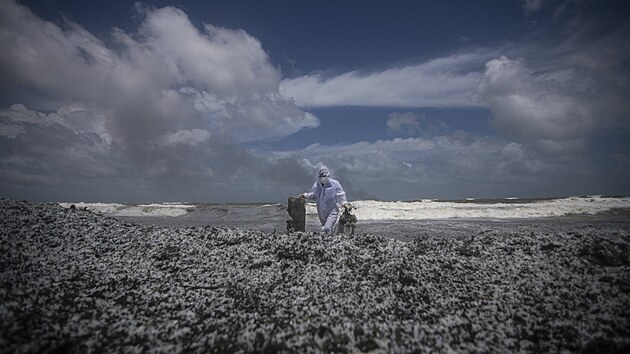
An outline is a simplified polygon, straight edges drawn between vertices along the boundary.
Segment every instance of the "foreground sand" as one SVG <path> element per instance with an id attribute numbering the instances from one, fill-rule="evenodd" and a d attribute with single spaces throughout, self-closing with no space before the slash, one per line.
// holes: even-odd
<path id="1" fill-rule="evenodd" d="M 64 209 L 54 204 L 39 204 L 2 200 L 0 204 L 0 351 L 7 352 L 265 352 L 542 352 L 618 352 L 630 347 L 630 222 L 495 224 L 444 222 L 434 231 L 429 224 L 408 230 L 407 242 L 379 235 L 332 236 L 313 233 L 286 234 L 207 227 L 169 228 L 135 224 L 101 216 L 88 211 Z"/>

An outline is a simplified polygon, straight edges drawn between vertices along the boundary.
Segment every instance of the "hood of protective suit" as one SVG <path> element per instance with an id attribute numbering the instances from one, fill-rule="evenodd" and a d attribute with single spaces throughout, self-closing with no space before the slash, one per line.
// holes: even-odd
<path id="1" fill-rule="evenodd" d="M 325 166 L 321 166 L 318 171 L 318 177 L 329 177 L 330 175 L 329 169 Z"/>

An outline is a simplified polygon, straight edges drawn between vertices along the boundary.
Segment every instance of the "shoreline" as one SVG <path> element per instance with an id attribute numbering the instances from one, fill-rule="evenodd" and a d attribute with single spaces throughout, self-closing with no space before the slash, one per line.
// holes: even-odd
<path id="1" fill-rule="evenodd" d="M 142 224 L 99 215 L 89 211 L 64 209 L 57 205 L 4 200 L 0 201 L 1 230 L 0 257 L 0 346 L 11 352 L 51 352 L 57 350 L 76 352 L 307 352 L 401 352 L 419 351 L 510 352 L 617 352 L 630 347 L 630 223 L 618 218 L 505 222 L 492 223 L 467 220 L 460 222 L 446 220 L 409 223 L 395 235 L 387 234 L 388 224 L 378 225 L 376 233 L 334 236 L 310 232 L 289 234 L 207 226 L 167 227 Z"/>
<path id="2" fill-rule="evenodd" d="M 356 229 L 357 234 L 371 234 L 388 237 L 392 237 L 404 241 L 412 240 L 417 231 L 437 233 L 455 227 L 464 230 L 490 227 L 501 228 L 512 226 L 541 225 L 557 229 L 595 224 L 605 228 L 610 227 L 622 227 L 630 225 L 630 209 L 616 209 L 606 213 L 594 214 L 579 214 L 533 218 L 505 218 L 501 219 L 475 218 L 427 219 L 419 220 L 359 220 Z M 178 228 L 198 227 L 208 225 L 223 228 L 234 228 L 245 229 L 249 231 L 278 232 L 285 232 L 285 219 L 290 219 L 287 213 L 286 217 L 275 217 L 270 222 L 262 223 L 254 221 L 245 221 L 239 222 L 232 220 L 207 218 L 163 217 L 141 217 L 107 216 L 121 221 L 147 226 Z M 307 227 L 305 232 L 319 232 L 320 226 L 316 215 L 308 214 L 306 221 Z"/>

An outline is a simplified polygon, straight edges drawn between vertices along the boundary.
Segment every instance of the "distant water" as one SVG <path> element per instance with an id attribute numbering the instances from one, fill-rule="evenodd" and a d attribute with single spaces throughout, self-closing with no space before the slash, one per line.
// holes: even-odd
<path id="1" fill-rule="evenodd" d="M 581 215 L 600 215 L 622 210 L 627 216 L 630 209 L 630 197 L 583 196 L 579 197 L 536 199 L 519 199 L 515 198 L 501 199 L 429 200 L 421 200 L 408 202 L 356 201 L 351 202 L 356 208 L 354 212 L 361 224 L 369 223 L 385 227 L 392 222 L 440 220 L 525 220 L 535 218 L 561 217 Z M 229 204 L 177 203 L 140 204 L 91 203 L 60 203 L 64 208 L 73 204 L 78 208 L 86 208 L 110 216 L 138 222 L 164 226 L 191 226 L 210 225 L 222 227 L 233 227 L 272 231 L 284 231 L 288 217 L 285 203 L 264 204 L 260 203 Z M 310 202 L 307 206 L 307 231 L 318 231 L 319 225 L 315 204 Z"/>

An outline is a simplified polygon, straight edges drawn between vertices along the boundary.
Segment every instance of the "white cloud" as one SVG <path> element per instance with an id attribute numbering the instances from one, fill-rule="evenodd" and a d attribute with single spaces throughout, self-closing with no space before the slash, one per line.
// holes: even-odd
<path id="1" fill-rule="evenodd" d="M 241 120 L 240 129 L 248 129 L 245 120 L 252 120 L 253 126 L 249 136 L 276 137 L 318 124 L 316 118 L 302 111 L 278 95 L 280 73 L 271 63 L 260 42 L 242 30 L 232 30 L 205 24 L 203 32 L 194 27 L 184 12 L 175 8 L 150 9 L 139 6 L 144 19 L 137 33 L 128 34 L 118 29 L 114 30 L 114 36 L 122 47 L 116 51 L 110 49 L 102 42 L 77 24 L 67 23 L 65 29 L 36 17 L 24 7 L 9 1 L 3 3 L 0 13 L 3 19 L 2 29 L 6 35 L 2 37 L 1 46 L 13 50 L 3 52 L 0 62 L 4 75 L 12 75 L 14 81 L 4 83 L 13 88 L 38 88 L 49 101 L 34 104 L 55 110 L 60 108 L 59 102 L 74 96 L 75 101 L 61 104 L 81 105 L 83 111 L 97 107 L 112 110 L 111 123 L 135 128 L 136 125 L 124 122 L 140 115 L 140 125 L 150 120 L 167 131 L 175 125 L 198 119 L 198 115 L 215 118 L 217 111 L 227 119 Z M 198 105 L 201 97 L 214 97 L 213 107 Z M 241 114 L 237 119 L 229 114 Z M 260 130 L 269 128 L 273 133 Z"/>
<path id="2" fill-rule="evenodd" d="M 207 130 L 199 129 L 194 129 L 190 130 L 179 130 L 175 132 L 166 134 L 161 137 L 160 142 L 167 145 L 174 145 L 178 144 L 191 145 L 191 146 L 206 142 L 210 139 L 210 134 Z"/>
<path id="3" fill-rule="evenodd" d="M 522 61 L 511 59 L 504 56 L 487 62 L 484 80 L 480 86 L 480 96 L 489 106 L 495 115 L 497 126 L 511 134 L 525 138 L 559 139 L 564 140 L 583 136 L 587 132 L 593 129 L 596 119 L 586 106 L 576 97 L 569 94 L 557 80 L 548 79 L 529 70 Z"/>
<path id="4" fill-rule="evenodd" d="M 231 30 L 204 23 L 204 31 L 200 32 L 191 22 L 184 12 L 174 7 L 170 7 L 154 10 L 141 7 L 141 11 L 146 16 L 138 34 L 133 39 L 120 32 L 121 37 L 129 47 L 134 49 L 130 51 L 131 59 L 137 62 L 159 60 L 174 80 L 180 83 L 192 83 L 198 90 L 211 92 L 219 96 L 240 96 L 244 92 L 277 92 L 281 74 L 270 62 L 260 42 L 243 30 Z"/>
<path id="5" fill-rule="evenodd" d="M 418 118 L 416 114 L 412 112 L 396 112 L 389 115 L 386 124 L 388 131 L 395 133 L 403 133 L 411 135 L 420 132 L 420 123 Z"/>
<path id="6" fill-rule="evenodd" d="M 470 107 L 479 105 L 471 100 L 471 96 L 474 91 L 481 76 L 478 70 L 486 58 L 485 54 L 471 53 L 436 59 L 422 64 L 387 69 L 383 71 L 367 72 L 354 71 L 327 78 L 317 73 L 296 78 L 283 80 L 281 84 L 281 92 L 287 97 L 293 98 L 298 106 L 315 107 L 342 106 L 366 106 L 370 107 L 381 106 L 410 107 Z"/>
<path id="7" fill-rule="evenodd" d="M 105 125 L 107 118 L 107 111 L 86 107 L 81 104 L 69 104 L 60 106 L 56 111 L 48 114 L 30 110 L 22 104 L 13 104 L 6 110 L 1 110 L 0 115 L 11 120 L 14 123 L 24 122 L 47 126 L 58 124 L 67 128 L 78 134 L 93 133 L 99 135 L 102 140 L 111 143 L 112 139 Z M 4 128 L 9 124 L 3 124 Z"/>
<path id="8" fill-rule="evenodd" d="M 6 122 L 2 122 L 1 124 L 0 122 L 0 136 L 3 136 L 12 139 L 14 139 L 26 133 L 26 131 L 22 126 L 14 124 L 7 124 Z"/>
<path id="9" fill-rule="evenodd" d="M 413 112 L 407 111 L 405 112 L 394 112 L 389 114 L 386 123 L 386 128 L 389 133 L 392 134 L 407 136 L 416 136 L 420 135 L 425 136 L 432 136 L 441 135 L 448 131 L 449 126 L 440 119 L 431 119 L 426 117 L 426 113 L 420 116 Z"/>
<path id="10" fill-rule="evenodd" d="M 110 177 L 114 175 L 123 176 L 128 175 L 129 169 L 122 168 L 124 160 L 109 143 L 93 132 L 74 130 L 61 124 L 55 120 L 60 119 L 58 113 L 52 113 L 47 115 L 24 109 L 18 106 L 12 110 L 0 112 L 0 131 L 7 127 L 19 129 L 20 133 L 5 139 L 0 135 L 0 164 L 2 171 L 0 179 L 4 179 L 8 186 L 12 183 L 22 184 L 34 181 L 50 180 L 45 185 L 57 185 L 73 179 L 75 186 L 80 178 Z"/>
<path id="11" fill-rule="evenodd" d="M 493 113 L 495 126 L 503 133 L 510 137 L 533 144 L 539 151 L 554 155 L 564 155 L 577 152 L 584 148 L 589 138 L 602 129 L 617 124 L 623 124 L 629 104 L 623 97 L 629 91 L 625 84 L 616 85 L 607 74 L 570 61 L 571 56 L 562 57 L 551 66 L 543 70 L 529 68 L 525 59 L 514 59 L 503 56 L 487 62 L 484 77 L 479 86 L 478 99 L 489 107 Z"/>
<path id="12" fill-rule="evenodd" d="M 519 190 L 534 193 L 547 187 L 539 181 L 546 180 L 552 183 L 557 178 L 578 178 L 580 173 L 574 171 L 574 161 L 556 161 L 552 164 L 545 162 L 533 151 L 522 144 L 495 138 L 476 136 L 460 131 L 453 134 L 435 136 L 362 142 L 346 145 L 327 145 L 315 144 L 298 151 L 275 152 L 270 156 L 280 159 L 291 158 L 302 163 L 303 169 L 314 175 L 315 167 L 323 163 L 330 168 L 333 176 L 350 185 L 349 197 L 355 200 L 372 196 L 399 199 L 410 199 L 431 197 L 452 198 L 460 197 L 464 194 L 475 197 L 508 195 L 513 194 L 513 189 L 516 184 Z"/>
<path id="13" fill-rule="evenodd" d="M 260 42 L 242 30 L 233 30 L 204 24 L 201 30 L 194 26 L 184 12 L 173 7 L 157 9 L 137 5 L 141 21 L 138 31 L 128 33 L 118 29 L 113 30 L 115 45 L 110 47 L 76 23 L 66 21 L 60 26 L 40 19 L 23 6 L 11 1 L 1 1 L 0 6 L 0 76 L 0 88 L 8 92 L 37 92 L 36 96 L 23 95 L 9 109 L 2 112 L 1 135 L 12 139 L 13 148 L 25 155 L 30 150 L 19 145 L 31 143 L 32 137 L 24 135 L 43 132 L 33 126 L 47 127 L 50 135 L 42 138 L 54 140 L 53 134 L 58 133 L 67 137 L 67 144 L 76 144 L 77 149 L 95 141 L 106 149 L 99 150 L 99 159 L 115 161 L 111 166 L 149 176 L 206 173 L 215 164 L 219 165 L 217 176 L 223 177 L 243 167 L 249 156 L 237 143 L 276 139 L 319 124 L 315 116 L 296 107 L 294 103 L 279 95 L 280 72 L 270 61 Z M 84 159 L 75 153 L 62 157 L 56 148 L 43 143 L 37 152 L 43 159 Z M 46 174 L 53 164 L 42 167 L 37 173 Z"/>
<path id="14" fill-rule="evenodd" d="M 503 148 L 500 153 L 505 158 L 495 166 L 495 171 L 499 171 L 502 173 L 508 173 L 510 174 L 530 176 L 539 174 L 552 168 L 549 165 L 536 158 L 531 156 L 531 153 L 528 153 L 521 143 L 510 143 Z"/>
<path id="15" fill-rule="evenodd" d="M 113 30 L 114 45 L 107 44 L 75 23 L 54 24 L 38 18 L 20 4 L 6 0 L 0 2 L 0 87 L 7 97 L 20 97 L 0 114 L 0 180 L 5 194 L 19 187 L 29 192 L 32 186 L 40 185 L 39 194 L 67 190 L 83 199 L 82 191 L 101 191 L 101 196 L 164 198 L 172 189 L 179 199 L 200 200 L 250 200 L 275 199 L 294 187 L 297 193 L 312 183 L 314 167 L 324 162 L 337 174 L 355 199 L 373 196 L 404 199 L 427 197 L 495 196 L 520 194 L 557 195 L 588 171 L 577 154 L 602 127 L 628 126 L 629 103 L 626 34 L 623 30 L 593 42 L 592 36 L 573 36 L 550 51 L 528 40 L 499 49 L 457 54 L 421 63 L 375 71 L 353 71 L 330 77 L 320 73 L 283 80 L 259 41 L 246 32 L 205 24 L 196 28 L 184 12 L 173 7 L 157 9 L 138 6 L 140 27 L 133 31 Z M 415 137 L 407 139 L 393 139 L 342 145 L 313 145 L 301 150 L 274 152 L 248 149 L 249 143 L 281 138 L 319 124 L 317 117 L 299 108 L 330 106 L 394 107 L 403 111 L 391 114 L 386 126 L 392 132 Z M 481 137 L 462 132 L 446 135 L 444 125 L 431 127 L 428 121 L 404 109 L 416 107 L 489 107 L 500 137 Z M 619 151 L 614 160 L 627 166 L 627 151 Z M 525 8 L 540 9 L 544 1 L 525 1 Z"/>
<path id="16" fill-rule="evenodd" d="M 196 113 L 205 120 L 209 130 L 221 135 L 229 136 L 239 142 L 251 142 L 287 136 L 302 129 L 317 127 L 320 123 L 315 116 L 298 108 L 291 102 L 274 93 L 246 96 L 223 100 L 219 99 L 216 95 L 203 91 L 199 91 L 193 88 L 185 88 L 180 91 L 194 108 Z"/>

